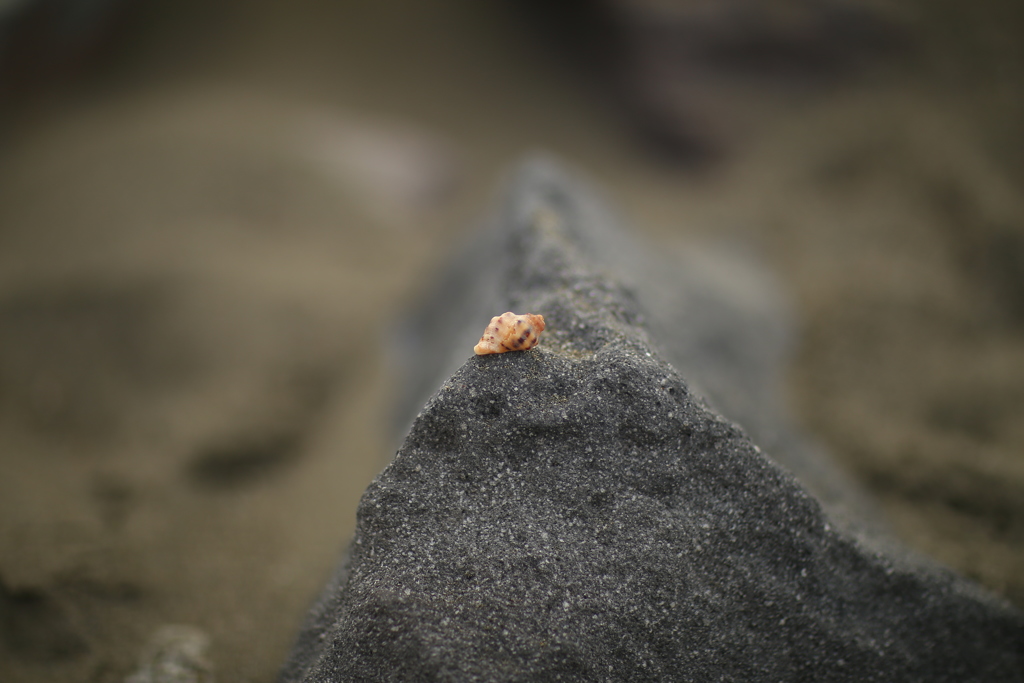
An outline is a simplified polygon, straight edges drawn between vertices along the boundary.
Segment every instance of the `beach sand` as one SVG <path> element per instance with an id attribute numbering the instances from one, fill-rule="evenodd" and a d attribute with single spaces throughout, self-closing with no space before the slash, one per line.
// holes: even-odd
<path id="1" fill-rule="evenodd" d="M 796 341 L 786 400 L 804 428 L 874 495 L 904 541 L 1024 607 L 1024 180 L 1020 12 L 1008 7 L 924 11 L 917 19 L 912 55 L 884 61 L 836 83 L 780 98 L 741 88 L 716 105 L 738 113 L 721 158 L 700 167 L 671 165 L 649 153 L 588 77 L 530 30 L 512 5 L 452 0 L 426 6 L 397 1 L 372 3 L 152 3 L 134 13 L 92 67 L 18 97 L 7 110 L 0 146 L 0 680 L 123 682 L 163 625 L 188 625 L 209 638 L 203 662 L 219 681 L 272 682 L 306 609 L 347 544 L 360 494 L 402 439 L 391 408 L 403 385 L 391 326 L 492 205 L 505 174 L 526 152 L 553 152 L 602 188 L 628 225 L 667 252 L 697 244 L 744 252 L 772 270 L 793 302 Z"/>

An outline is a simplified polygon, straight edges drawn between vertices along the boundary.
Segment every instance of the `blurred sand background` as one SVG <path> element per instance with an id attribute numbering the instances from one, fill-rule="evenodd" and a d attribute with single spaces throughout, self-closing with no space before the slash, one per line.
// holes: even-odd
<path id="1" fill-rule="evenodd" d="M 744 53 L 708 50 L 676 60 L 653 48 L 659 18 L 731 27 L 704 2 L 609 2 L 604 23 L 588 18 L 587 3 L 562 2 L 555 16 L 540 2 L 137 1 L 61 58 L 8 63 L 0 119 L 0 681 L 124 681 L 161 625 L 187 624 L 208 636 L 207 664 L 219 681 L 272 681 L 309 602 L 322 586 L 351 533 L 358 496 L 398 445 L 390 407 L 403 382 L 389 358 L 388 328 L 461 238 L 487 211 L 504 174 L 524 153 L 543 148 L 565 159 L 601 187 L 632 229 L 669 251 L 697 243 L 744 252 L 774 269 L 800 323 L 787 397 L 804 427 L 876 496 L 904 540 L 1024 607 L 1024 12 L 1015 1 L 851 3 L 888 29 L 845 44 L 800 14 L 815 3 L 776 3 L 784 36 L 812 37 L 771 71 L 758 67 L 787 40 Z"/>

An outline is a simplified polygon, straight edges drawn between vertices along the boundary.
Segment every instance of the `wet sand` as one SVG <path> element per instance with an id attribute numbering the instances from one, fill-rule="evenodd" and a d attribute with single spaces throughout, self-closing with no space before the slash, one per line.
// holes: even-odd
<path id="1" fill-rule="evenodd" d="M 505 7 L 450 1 L 426 10 L 411 2 L 361 8 L 312 2 L 294 4 L 286 17 L 275 3 L 153 4 L 93 70 L 22 100 L 9 111 L 0 156 L 0 676 L 4 681 L 123 681 L 160 625 L 189 624 L 209 636 L 208 663 L 221 681 L 272 681 L 308 604 L 325 580 L 352 530 L 359 494 L 397 446 L 390 400 L 401 390 L 389 328 L 465 232 L 486 212 L 508 167 L 531 149 L 548 149 L 590 176 L 634 228 L 668 250 L 696 243 L 746 251 L 774 268 L 800 322 L 788 397 L 803 424 L 875 495 L 905 541 L 1024 607 L 1024 222 L 1020 68 L 1007 65 L 1020 24 L 999 21 L 998 7 L 955 19 L 928 16 L 915 57 L 883 64 L 835 87 L 768 103 L 754 91 L 734 95 L 747 111 L 730 154 L 705 170 L 671 168 L 649 155 L 586 79 L 547 48 Z"/>

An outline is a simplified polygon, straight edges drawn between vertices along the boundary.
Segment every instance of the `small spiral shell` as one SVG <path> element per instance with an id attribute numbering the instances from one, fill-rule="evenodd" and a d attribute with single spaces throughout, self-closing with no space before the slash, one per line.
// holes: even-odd
<path id="1" fill-rule="evenodd" d="M 474 348 L 474 352 L 478 355 L 482 355 L 515 351 L 526 350 L 538 345 L 540 334 L 545 330 L 545 322 L 542 315 L 526 314 L 518 315 L 511 312 L 507 312 L 492 319 L 480 340 Z"/>

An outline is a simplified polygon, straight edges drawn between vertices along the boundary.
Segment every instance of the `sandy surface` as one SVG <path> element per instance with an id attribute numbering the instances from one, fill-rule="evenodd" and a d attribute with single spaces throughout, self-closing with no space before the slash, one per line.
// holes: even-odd
<path id="1" fill-rule="evenodd" d="M 583 77 L 540 46 L 507 6 L 451 0 L 428 9 L 395 3 L 293 3 L 286 17 L 275 3 L 153 3 L 94 71 L 32 95 L 8 109 L 0 153 L 0 677 L 5 681 L 124 681 L 161 625 L 188 624 L 209 636 L 208 664 L 221 681 L 272 681 L 309 601 L 325 580 L 352 529 L 358 495 L 396 447 L 389 402 L 399 386 L 385 332 L 453 243 L 486 211 L 504 171 L 526 151 L 543 147 L 569 160 L 604 188 L 631 225 L 665 245 L 705 241 L 758 254 L 775 269 L 803 323 L 789 398 L 807 429 L 877 496 L 905 540 L 1024 606 L 1024 233 L 1020 13 L 1007 1 L 956 16 L 933 9 L 919 18 L 915 53 L 834 88 L 768 104 L 754 92 L 735 95 L 748 113 L 731 157 L 701 172 L 668 169 L 649 158 Z"/>

